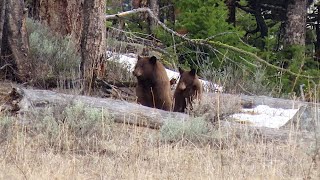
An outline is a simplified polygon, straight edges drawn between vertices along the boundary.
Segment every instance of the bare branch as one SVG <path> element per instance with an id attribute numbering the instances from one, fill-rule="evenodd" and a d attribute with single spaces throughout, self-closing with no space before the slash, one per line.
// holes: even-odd
<path id="1" fill-rule="evenodd" d="M 3 65 L 1 68 L 0 66 L 0 70 L 2 70 L 6 68 L 7 67 L 11 67 L 12 69 L 12 65 L 10 64 L 7 64 Z"/>
<path id="2" fill-rule="evenodd" d="M 163 23 L 159 20 L 158 19 L 154 14 L 151 9 L 147 8 L 137 8 L 139 9 L 134 9 L 129 11 L 123 12 L 117 14 L 111 15 L 107 15 L 105 16 L 106 20 L 111 20 L 121 18 L 130 15 L 143 12 L 147 12 L 151 18 L 153 18 L 157 23 L 158 24 L 165 30 L 171 34 L 175 35 L 175 36 L 179 37 L 184 40 L 188 41 L 192 41 L 193 40 L 189 39 L 182 35 L 176 32 L 169 28 Z"/>

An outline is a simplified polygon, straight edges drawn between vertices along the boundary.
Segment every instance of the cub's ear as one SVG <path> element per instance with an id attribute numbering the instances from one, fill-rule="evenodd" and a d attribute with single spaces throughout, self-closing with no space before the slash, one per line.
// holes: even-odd
<path id="1" fill-rule="evenodd" d="M 181 67 L 179 67 L 179 71 L 180 75 L 182 75 L 184 71 Z"/>
<path id="2" fill-rule="evenodd" d="M 139 61 L 139 60 L 143 58 L 139 55 L 138 54 L 137 60 Z"/>
<path id="3" fill-rule="evenodd" d="M 195 76 L 196 74 L 196 70 L 192 68 L 190 72 L 189 71 L 190 75 Z"/>
<path id="4" fill-rule="evenodd" d="M 157 58 L 155 56 L 151 56 L 153 57 L 150 57 L 149 62 L 150 60 L 150 63 L 154 65 L 155 63 L 156 65 Z"/>

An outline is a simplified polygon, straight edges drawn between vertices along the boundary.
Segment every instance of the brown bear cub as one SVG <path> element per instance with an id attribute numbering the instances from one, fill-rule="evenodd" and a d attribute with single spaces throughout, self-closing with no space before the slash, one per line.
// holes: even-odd
<path id="1" fill-rule="evenodd" d="M 185 71 L 180 68 L 179 69 L 180 75 L 180 79 L 177 85 L 176 89 L 174 93 L 174 110 L 172 111 L 179 112 L 185 112 L 187 105 L 190 105 L 192 109 L 192 103 L 194 99 L 196 99 L 200 100 L 201 98 L 202 92 L 203 90 L 201 82 L 196 74 L 196 70 L 195 69 L 191 69 L 191 71 Z"/>
<path id="2" fill-rule="evenodd" d="M 138 56 L 138 59 L 133 72 L 134 76 L 136 76 L 138 82 L 136 88 L 137 102 L 145 106 L 152 107 L 165 110 L 171 111 L 172 103 L 172 99 L 170 87 L 170 82 L 166 72 L 165 68 L 161 62 L 157 60 L 156 56 L 148 57 L 142 57 Z"/>

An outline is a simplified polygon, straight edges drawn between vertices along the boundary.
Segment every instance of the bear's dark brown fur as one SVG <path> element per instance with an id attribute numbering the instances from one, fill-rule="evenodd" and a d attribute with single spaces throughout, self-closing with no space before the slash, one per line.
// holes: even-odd
<path id="1" fill-rule="evenodd" d="M 136 76 L 138 82 L 136 88 L 136 94 L 138 98 L 137 102 L 145 106 L 152 107 L 165 110 L 170 111 L 172 107 L 172 99 L 170 87 L 170 82 L 164 67 L 162 63 L 154 56 L 150 57 L 142 57 L 138 56 L 138 59 L 133 72 L 134 76 Z"/>
<path id="2" fill-rule="evenodd" d="M 187 105 L 190 105 L 192 108 L 192 103 L 194 99 L 196 99 L 200 100 L 202 95 L 202 90 L 203 90 L 201 82 L 196 74 L 196 70 L 195 69 L 191 69 L 191 71 L 185 71 L 180 68 L 179 69 L 180 75 L 180 79 L 177 85 L 176 89 L 174 93 L 174 111 L 177 112 L 185 112 Z"/>

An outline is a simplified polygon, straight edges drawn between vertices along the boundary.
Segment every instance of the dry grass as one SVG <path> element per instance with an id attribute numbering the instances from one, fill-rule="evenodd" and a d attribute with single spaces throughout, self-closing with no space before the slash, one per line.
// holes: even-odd
<path id="1" fill-rule="evenodd" d="M 112 117 L 106 112 L 91 110 L 80 105 L 75 107 L 66 107 L 65 112 L 58 118 L 52 118 L 52 111 L 45 112 L 34 119 L 23 123 L 18 119 L 4 116 L 0 116 L 0 179 L 141 179 L 301 179 L 306 178 L 317 179 L 320 175 L 320 168 L 312 163 L 312 150 L 311 143 L 303 145 L 293 142 L 282 144 L 269 142 L 244 135 L 243 138 L 239 138 L 223 129 L 216 129 L 204 123 L 199 119 L 194 123 L 190 123 L 179 130 L 181 136 L 175 136 L 174 142 L 163 137 L 173 125 L 167 124 L 159 131 L 150 129 L 111 122 Z M 194 126 L 201 131 L 190 130 Z M 171 129 L 176 132 L 178 125 Z M 197 141 L 197 137 L 206 141 Z M 200 129 L 204 127 L 205 131 Z"/>
<path id="2" fill-rule="evenodd" d="M 225 117 L 232 114 L 239 113 L 242 109 L 240 96 L 236 95 L 228 94 L 223 94 L 217 93 L 215 94 L 204 94 L 203 93 L 202 98 L 199 103 L 196 99 L 193 108 L 193 109 L 189 111 L 189 114 L 194 115 L 192 116 L 198 117 L 200 116 L 204 118 L 208 121 L 214 122 L 217 121 L 218 117 L 221 118 Z"/>

